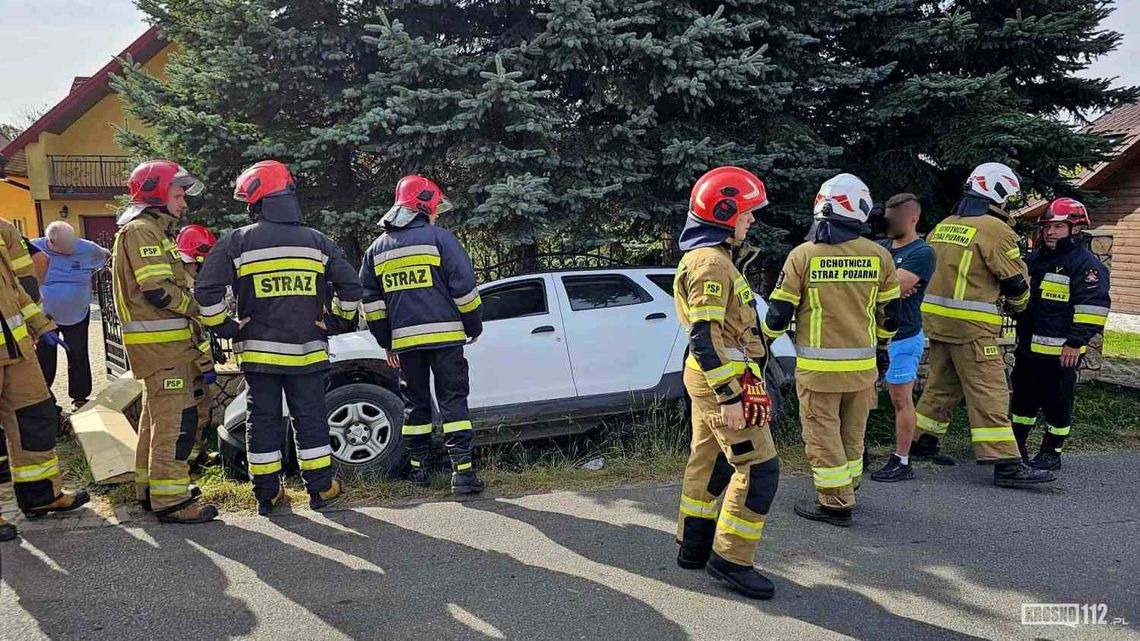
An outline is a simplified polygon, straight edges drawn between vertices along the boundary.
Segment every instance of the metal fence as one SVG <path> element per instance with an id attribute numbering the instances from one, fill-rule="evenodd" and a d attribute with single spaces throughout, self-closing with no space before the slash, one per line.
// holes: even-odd
<path id="1" fill-rule="evenodd" d="M 51 173 L 51 187 L 98 189 L 122 189 L 132 168 L 132 164 L 129 158 L 120 156 L 75 155 L 48 155 Z"/>

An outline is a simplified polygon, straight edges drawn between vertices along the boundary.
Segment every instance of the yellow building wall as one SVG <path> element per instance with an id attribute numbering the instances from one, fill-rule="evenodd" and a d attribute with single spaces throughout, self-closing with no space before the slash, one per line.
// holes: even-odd
<path id="1" fill-rule="evenodd" d="M 111 93 L 98 102 L 61 134 L 41 133 L 36 141 L 25 146 L 32 200 L 40 202 L 44 227 L 57 219 L 67 220 L 82 235 L 83 231 L 79 215 L 114 215 L 117 207 L 114 200 L 94 200 L 52 199 L 50 192 L 50 165 L 48 157 L 55 155 L 93 155 L 124 156 L 128 153 L 115 142 L 115 126 L 143 132 L 147 129 L 143 124 L 125 115 L 123 102 L 117 94 Z M 165 67 L 170 55 L 176 50 L 175 45 L 169 45 L 143 65 L 147 72 L 161 79 L 165 79 Z M 68 206 L 68 217 L 61 218 L 60 211 L 63 206 Z"/>
<path id="2" fill-rule="evenodd" d="M 25 178 L 10 176 L 5 180 L 0 180 L 0 218 L 7 220 L 23 230 L 24 234 L 30 238 L 38 237 L 41 233 L 36 221 L 35 205 L 29 191 L 13 183 L 27 185 Z"/>

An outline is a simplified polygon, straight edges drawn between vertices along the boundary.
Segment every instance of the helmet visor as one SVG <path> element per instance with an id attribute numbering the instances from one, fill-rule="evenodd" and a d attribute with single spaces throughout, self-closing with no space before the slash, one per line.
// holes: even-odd
<path id="1" fill-rule="evenodd" d="M 446 213 L 453 210 L 453 205 L 451 201 L 445 196 L 441 196 L 441 199 L 437 206 L 436 211 L 437 215 Z"/>
<path id="2" fill-rule="evenodd" d="M 199 196 L 204 190 L 203 184 L 185 170 L 180 167 L 178 171 L 172 180 L 171 184 L 185 188 L 186 196 Z"/>

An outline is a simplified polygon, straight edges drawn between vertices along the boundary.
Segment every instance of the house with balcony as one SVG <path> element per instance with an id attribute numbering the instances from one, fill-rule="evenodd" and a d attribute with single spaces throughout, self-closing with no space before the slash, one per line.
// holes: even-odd
<path id="1" fill-rule="evenodd" d="M 118 59 L 129 57 L 142 65 L 151 74 L 161 78 L 173 46 L 161 39 L 156 28 L 150 28 L 91 77 L 76 77 L 67 96 L 12 141 L 0 140 L 0 217 L 11 220 L 29 237 L 40 236 L 47 225 L 56 220 L 68 221 L 82 237 L 109 244 L 115 232 L 116 197 L 126 193 L 126 181 L 134 164 L 115 140 L 115 126 L 138 130 L 146 128 L 125 114 L 123 100 L 109 87 L 109 76 L 122 71 Z"/>

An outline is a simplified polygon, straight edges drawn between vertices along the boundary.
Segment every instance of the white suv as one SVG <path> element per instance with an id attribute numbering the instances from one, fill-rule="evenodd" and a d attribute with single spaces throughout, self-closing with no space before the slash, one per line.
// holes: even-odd
<path id="1" fill-rule="evenodd" d="M 478 444 L 579 433 L 595 426 L 600 419 L 644 408 L 663 399 L 683 398 L 682 369 L 688 339 L 677 319 L 671 291 L 675 268 L 662 267 L 575 270 L 534 273 L 497 280 L 481 286 L 484 331 L 476 343 L 465 348 L 470 370 L 469 406 Z M 383 352 L 368 331 L 331 336 L 329 346 L 332 368 L 325 388 L 334 460 L 339 473 L 371 475 L 401 473 L 406 460 L 400 433 L 403 414 L 398 385 L 398 373 L 387 366 Z M 220 448 L 231 474 L 244 475 L 246 396 L 244 389 L 226 409 L 224 424 L 218 428 Z M 785 336 L 774 343 L 766 377 L 779 413 L 783 391 L 792 378 L 795 365 L 794 347 Z M 766 314 L 766 302 L 756 299 L 759 316 Z"/>

